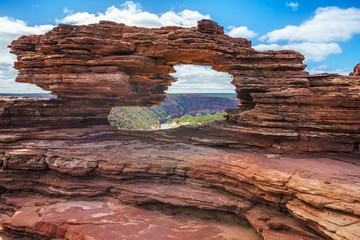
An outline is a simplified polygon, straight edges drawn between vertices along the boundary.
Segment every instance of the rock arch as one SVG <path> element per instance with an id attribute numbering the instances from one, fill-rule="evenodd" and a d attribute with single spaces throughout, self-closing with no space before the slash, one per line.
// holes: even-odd
<path id="1" fill-rule="evenodd" d="M 266 71 L 272 71 L 278 75 L 286 70 L 296 72 L 303 77 L 307 74 L 301 71 L 306 67 L 302 63 L 303 58 L 301 54 L 292 51 L 266 52 L 257 52 L 251 48 L 251 42 L 242 38 L 232 38 L 224 34 L 222 27 L 209 20 L 201 20 L 197 28 L 163 27 L 159 29 L 150 29 L 127 26 L 111 22 L 105 22 L 84 26 L 60 25 L 45 35 L 39 36 L 24 36 L 11 44 L 12 52 L 18 56 L 18 61 L 14 64 L 20 73 L 16 81 L 36 84 L 46 90 L 50 91 L 61 99 L 72 100 L 93 100 L 110 99 L 119 104 L 126 98 L 126 104 L 141 105 L 152 105 L 161 102 L 165 96 L 163 92 L 175 79 L 168 75 L 174 71 L 173 66 L 180 64 L 189 64 L 211 66 L 214 70 L 231 74 L 235 78 L 233 83 L 237 88 L 237 92 L 243 105 L 247 104 L 251 92 L 266 91 Z M 273 74 L 272 79 L 280 77 Z M 305 85 L 308 80 L 304 78 Z M 281 77 L 285 77 L 286 71 Z"/>
<path id="2" fill-rule="evenodd" d="M 358 152 L 360 139 L 360 113 L 359 76 L 348 77 L 337 75 L 317 75 L 311 76 L 305 71 L 304 58 L 301 54 L 293 51 L 256 51 L 251 48 L 251 42 L 243 38 L 233 38 L 224 34 L 223 28 L 211 20 L 200 20 L 196 28 L 164 27 L 151 29 L 127 26 L 112 22 L 103 21 L 98 24 L 82 26 L 60 25 L 44 35 L 32 36 L 24 36 L 13 42 L 10 47 L 17 56 L 15 68 L 20 71 L 16 81 L 35 84 L 59 97 L 50 101 L 28 100 L 23 101 L 3 100 L 0 104 L 4 110 L 0 121 L 10 127 L 23 125 L 26 118 L 27 125 L 58 128 L 65 127 L 86 127 L 90 125 L 107 124 L 107 115 L 113 106 L 153 106 L 163 101 L 165 97 L 164 91 L 175 79 L 169 75 L 176 64 L 190 64 L 210 66 L 216 71 L 227 72 L 232 76 L 240 104 L 239 109 L 229 110 L 229 122 L 234 123 L 230 135 L 235 136 L 233 140 L 243 142 L 247 138 L 246 144 L 278 150 L 323 151 L 335 151 Z"/>

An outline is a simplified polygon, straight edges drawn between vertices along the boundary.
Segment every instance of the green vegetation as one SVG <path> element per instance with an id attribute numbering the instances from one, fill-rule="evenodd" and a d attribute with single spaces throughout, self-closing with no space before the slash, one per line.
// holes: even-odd
<path id="1" fill-rule="evenodd" d="M 172 116 L 167 114 L 167 112 L 163 108 L 159 106 L 154 106 L 156 107 L 151 107 L 150 109 L 153 113 L 157 115 L 160 121 L 160 122 L 164 122 L 162 120 L 168 119 L 173 117 Z"/>
<path id="2" fill-rule="evenodd" d="M 179 118 L 186 114 L 192 115 L 193 116 L 197 113 L 205 114 L 209 113 L 214 114 L 212 113 L 222 112 L 226 109 L 232 109 L 237 108 L 238 104 L 238 100 L 236 98 L 236 94 L 220 93 L 208 93 L 204 94 L 166 94 L 166 101 L 162 103 L 158 106 L 150 108 L 159 116 L 161 123 L 167 122 L 167 118 L 170 114 L 174 118 Z M 212 96 L 209 95 L 212 94 Z"/>
<path id="3" fill-rule="evenodd" d="M 237 97 L 237 94 L 235 93 L 201 93 L 202 96 L 218 97 L 222 98 L 235 99 L 236 101 Z"/>
<path id="4" fill-rule="evenodd" d="M 148 108 L 144 107 L 119 107 L 112 109 L 112 110 L 108 117 L 110 124 L 124 130 L 138 130 L 149 131 L 159 129 L 161 124 L 166 123 L 171 126 L 192 125 L 197 125 L 209 123 L 218 120 L 224 120 L 225 112 L 222 112 L 226 109 L 236 108 L 238 103 L 237 99 L 231 99 L 235 94 L 216 94 L 215 92 L 214 96 L 194 94 L 167 94 L 166 101 L 157 106 Z"/>
<path id="5" fill-rule="evenodd" d="M 119 128 L 123 130 L 136 130 L 149 131 L 157 129 L 160 127 L 160 123 L 158 117 L 151 109 L 143 107 L 119 107 L 112 109 L 108 117 L 110 124 Z"/>
<path id="6" fill-rule="evenodd" d="M 180 126 L 183 125 L 200 125 L 205 124 L 216 121 L 221 120 L 225 120 L 226 118 L 226 113 L 224 112 L 218 112 L 220 113 L 210 114 L 209 113 L 202 115 L 204 114 L 198 113 L 194 116 L 193 116 L 186 114 L 180 118 L 174 118 L 173 120 L 176 124 Z"/>

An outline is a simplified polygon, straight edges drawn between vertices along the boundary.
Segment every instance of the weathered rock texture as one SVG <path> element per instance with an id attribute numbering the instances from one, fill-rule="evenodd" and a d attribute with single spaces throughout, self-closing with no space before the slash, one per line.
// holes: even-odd
<path id="1" fill-rule="evenodd" d="M 168 74 L 174 72 L 173 66 L 179 64 L 193 64 L 210 66 L 217 71 L 227 72 L 232 76 L 240 104 L 238 109 L 229 111 L 229 120 L 240 126 L 236 131 L 239 143 L 244 144 L 242 139 L 255 139 L 245 144 L 282 151 L 294 150 L 301 151 L 332 151 L 355 152 L 359 150 L 360 134 L 360 79 L 355 71 L 352 77 L 329 74 L 309 76 L 304 70 L 303 55 L 293 51 L 271 51 L 259 52 L 251 48 L 251 42 L 242 38 L 235 38 L 225 35 L 221 27 L 209 20 L 201 20 L 196 28 L 166 27 L 151 29 L 132 27 L 110 22 L 82 26 L 60 25 L 44 35 L 23 36 L 11 44 L 12 52 L 19 57 L 14 67 L 19 70 L 18 82 L 32 83 L 57 95 L 58 99 L 46 100 L 1 100 L 0 105 L 3 109 L 0 120 L 2 124 L 10 127 L 27 126 L 44 126 L 57 128 L 65 126 L 78 127 L 106 123 L 106 116 L 113 106 L 151 106 L 159 103 L 165 99 L 164 91 L 176 80 Z"/>
<path id="2" fill-rule="evenodd" d="M 147 209 L 121 204 L 114 201 L 110 198 L 87 201 L 58 199 L 52 199 L 52 203 L 39 206 L 24 207 L 20 210 L 11 218 L 6 220 L 3 224 L 6 230 L 10 233 L 16 234 L 26 232 L 30 235 L 42 238 L 45 236 L 69 239 L 97 239 L 101 240 L 112 239 L 116 240 L 123 239 L 135 240 L 140 239 L 219 239 L 223 240 L 230 239 L 244 239 L 261 240 L 262 238 L 258 236 L 255 230 L 248 227 L 239 219 L 232 215 L 224 213 L 214 213 L 210 211 L 203 211 L 192 209 L 175 208 L 166 206 L 159 209 L 159 207 Z"/>
<path id="3" fill-rule="evenodd" d="M 167 205 L 236 213 L 240 218 L 246 218 L 265 239 L 360 239 L 360 182 L 359 178 L 360 166 L 357 156 L 340 156 L 336 154 L 303 155 L 273 154 L 260 151 L 196 146 L 189 144 L 160 141 L 145 137 L 134 137 L 107 129 L 99 128 L 75 132 L 70 129 L 32 133 L 27 139 L 1 145 L 1 154 L 0 187 L 2 191 L 0 208 L 5 215 L 2 225 L 4 232 L 47 236 L 53 238 L 82 239 L 103 234 L 119 225 L 133 222 L 137 222 L 142 226 L 132 225 L 127 229 L 131 234 L 137 229 L 148 229 L 149 213 L 124 207 L 119 203 L 141 205 L 149 203 L 162 203 Z M 194 231 L 191 239 L 211 239 L 213 233 L 209 232 L 209 236 L 202 237 L 204 224 L 190 224 Z M 86 231 L 94 225 L 106 225 L 104 230 Z M 165 227 L 160 218 L 152 224 L 155 229 Z M 160 231 L 157 239 L 168 239 L 161 237 L 164 232 Z M 157 219 L 159 214 L 154 212 L 153 218 Z M 173 239 L 183 239 L 176 234 Z M 133 211 L 139 212 L 139 216 L 134 216 Z M 177 224 L 174 219 L 169 224 Z"/>
<path id="4" fill-rule="evenodd" d="M 349 75 L 352 76 L 360 76 L 360 63 L 358 64 L 354 67 L 353 73 L 352 71 Z"/>
<path id="5" fill-rule="evenodd" d="M 248 221 L 264 239 L 360 239 L 360 165 L 359 161 L 360 123 L 360 77 L 323 74 L 311 76 L 304 72 L 303 55 L 292 51 L 276 51 L 258 52 L 252 49 L 249 41 L 224 35 L 223 29 L 212 21 L 202 20 L 196 28 L 165 27 L 157 29 L 138 28 L 107 22 L 85 26 L 60 25 L 42 36 L 23 36 L 10 46 L 19 59 L 15 65 L 20 72 L 17 81 L 35 84 L 57 95 L 56 99 L 36 99 L 17 97 L 4 97 L 0 99 L 0 209 L 1 231 L 9 235 L 52 239 L 232 239 L 233 229 L 228 225 L 216 222 L 220 215 L 232 213 Z M 240 104 L 238 109 L 230 110 L 228 122 L 198 128 L 188 127 L 173 130 L 150 133 L 119 132 L 107 125 L 107 114 L 113 106 L 151 106 L 164 100 L 164 91 L 175 79 L 169 75 L 176 64 L 194 64 L 212 66 L 214 70 L 227 72 L 233 76 Z M 190 209 L 206 210 L 198 219 L 182 218 L 176 212 L 197 212 Z M 322 153 L 285 153 L 293 150 L 309 152 L 318 151 Z M 227 223 L 236 221 L 234 216 L 226 215 Z"/>

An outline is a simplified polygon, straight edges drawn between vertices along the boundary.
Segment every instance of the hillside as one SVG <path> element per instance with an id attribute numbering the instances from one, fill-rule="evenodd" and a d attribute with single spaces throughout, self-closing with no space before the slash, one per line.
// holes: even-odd
<path id="1" fill-rule="evenodd" d="M 158 129 L 160 125 L 158 117 L 152 110 L 148 108 L 138 107 L 120 107 L 112 109 L 110 113 L 108 118 L 111 125 L 118 127 L 119 129 L 128 130 L 153 130 Z"/>
<path id="2" fill-rule="evenodd" d="M 200 93 L 194 95 L 198 95 L 207 96 L 217 97 L 226 98 L 233 99 L 237 100 L 237 95 L 234 91 L 234 93 Z"/>
<path id="3" fill-rule="evenodd" d="M 172 123 L 168 126 L 174 127 L 178 127 L 184 125 L 201 125 L 213 122 L 218 120 L 222 120 L 226 119 L 226 113 L 224 112 L 217 112 L 219 113 L 209 114 L 211 113 L 204 114 L 198 113 L 194 116 L 193 116 L 186 114 L 184 115 L 180 118 L 174 118 Z"/>
<path id="4" fill-rule="evenodd" d="M 130 130 L 153 130 L 159 128 L 159 123 L 172 122 L 174 119 L 183 117 L 184 115 L 197 116 L 196 121 L 199 123 L 206 122 L 210 119 L 220 119 L 215 117 L 211 117 L 211 115 L 224 112 L 224 110 L 229 109 L 237 108 L 238 100 L 233 99 L 234 94 L 225 94 L 220 97 L 214 96 L 195 94 L 167 94 L 166 101 L 157 106 L 149 108 L 143 107 L 118 107 L 113 109 L 109 115 L 109 121 L 113 126 L 117 126 L 119 129 Z"/>
<path id="5" fill-rule="evenodd" d="M 179 118 L 186 114 L 194 116 L 198 113 L 204 114 L 222 112 L 227 109 L 237 108 L 238 104 L 238 100 L 232 99 L 233 95 L 224 95 L 224 97 L 211 96 L 207 95 L 195 94 L 167 94 L 166 101 L 162 103 L 158 106 L 151 108 L 161 117 L 166 117 L 170 115 L 174 118 Z"/>

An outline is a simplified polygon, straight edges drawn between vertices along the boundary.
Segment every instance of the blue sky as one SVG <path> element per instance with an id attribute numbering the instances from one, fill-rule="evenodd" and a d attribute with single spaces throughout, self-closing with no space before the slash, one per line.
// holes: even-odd
<path id="1" fill-rule="evenodd" d="M 159 27 L 165 25 L 177 25 L 187 27 L 196 25 L 197 20 L 204 18 L 210 18 L 224 27 L 227 34 L 236 37 L 245 37 L 253 41 L 253 47 L 258 50 L 276 49 L 294 49 L 304 54 L 306 58 L 307 69 L 310 73 L 331 72 L 336 72 L 347 75 L 360 60 L 360 1 L 351 0 L 341 1 L 328 0 L 308 1 L 257 0 L 245 1 L 226 0 L 220 1 L 196 1 L 192 0 L 172 1 L 154 0 L 150 1 L 136 0 L 132 1 L 108 0 L 99 1 L 67 0 L 58 1 L 40 0 L 0 0 L 0 92 L 39 92 L 40 90 L 34 87 L 14 82 L 17 72 L 12 69 L 14 58 L 6 47 L 11 41 L 24 34 L 43 34 L 59 23 L 78 24 L 94 23 L 101 19 L 111 20 L 131 25 L 136 25 L 146 27 Z M 172 87 L 170 91 L 175 92 L 230 92 L 234 89 L 230 84 L 231 78 L 225 74 L 212 72 L 210 68 L 203 68 L 195 66 L 178 66 L 175 76 L 180 79 Z M 208 88 L 200 88 L 205 84 Z"/>

